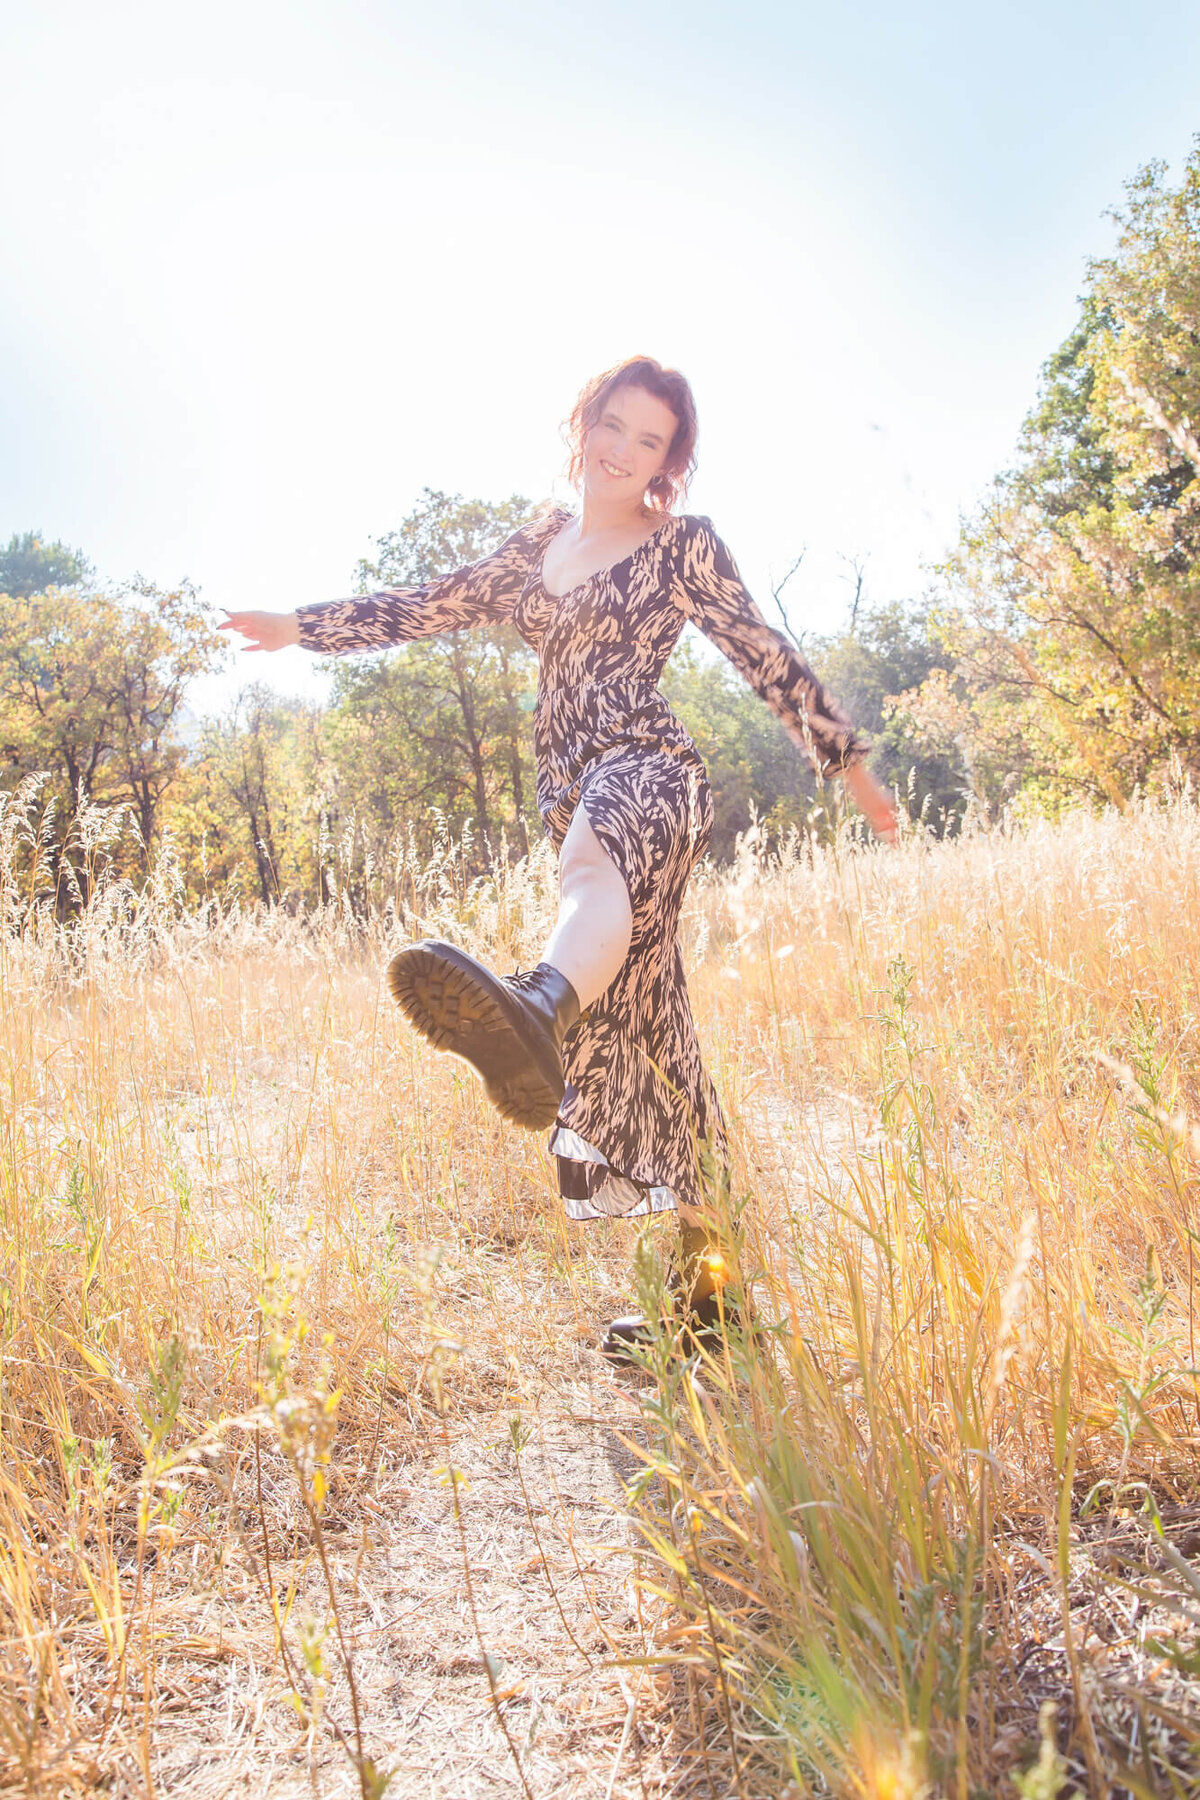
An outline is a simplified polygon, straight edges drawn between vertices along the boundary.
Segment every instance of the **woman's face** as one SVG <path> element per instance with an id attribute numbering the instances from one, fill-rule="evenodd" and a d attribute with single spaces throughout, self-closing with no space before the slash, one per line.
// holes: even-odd
<path id="1" fill-rule="evenodd" d="M 653 477 L 664 467 L 678 420 L 668 405 L 638 386 L 621 385 L 608 397 L 595 425 L 588 431 L 584 448 L 584 485 L 595 499 L 611 501 L 625 494 L 640 503 Z"/>

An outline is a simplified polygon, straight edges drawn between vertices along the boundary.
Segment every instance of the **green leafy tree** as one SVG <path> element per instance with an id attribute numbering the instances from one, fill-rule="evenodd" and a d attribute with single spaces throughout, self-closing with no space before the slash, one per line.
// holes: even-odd
<path id="1" fill-rule="evenodd" d="M 804 652 L 853 724 L 871 739 L 870 765 L 877 777 L 941 830 L 961 813 L 965 778 L 959 759 L 923 747 L 898 708 L 898 696 L 925 680 L 943 657 L 924 613 L 901 605 L 864 606 L 860 570 L 849 629 L 805 646 L 792 630 L 777 589 L 783 628 Z M 776 718 L 725 659 L 715 659 L 698 649 L 699 641 L 691 631 L 684 636 L 664 675 L 663 690 L 705 757 L 713 790 L 715 819 L 710 853 L 720 862 L 732 856 L 737 836 L 756 818 L 774 832 L 810 827 L 819 796 L 812 770 Z"/>
<path id="2" fill-rule="evenodd" d="M 54 780 L 61 808 L 69 813 L 80 791 L 94 792 L 102 769 L 113 754 L 117 725 L 106 682 L 113 618 L 110 604 L 76 592 L 52 590 L 6 600 L 4 633 L 0 639 L 0 752 L 9 786 L 28 773 L 45 772 Z"/>
<path id="3" fill-rule="evenodd" d="M 455 832 L 470 821 L 482 841 L 496 849 L 502 830 L 514 834 L 520 848 L 534 821 L 535 784 L 530 721 L 536 686 L 536 657 L 511 625 L 492 626 L 425 639 L 368 657 L 330 660 L 333 687 L 326 735 L 338 814 L 356 814 L 368 849 L 376 852 L 412 824 L 432 830 L 432 815 L 441 814 Z M 398 528 L 377 540 L 377 558 L 359 564 L 358 591 L 419 585 L 475 561 L 494 549 L 533 514 L 529 503 L 518 496 L 493 504 L 428 490 Z"/>
<path id="4" fill-rule="evenodd" d="M 993 805 L 1018 788 L 1043 806 L 1082 796 L 1123 805 L 1136 786 L 1154 784 L 1173 765 L 1200 774 L 1200 440 L 1200 139 L 1173 188 L 1161 163 L 1148 166 L 1128 186 L 1114 255 L 1090 264 L 1078 325 L 1045 367 L 1040 399 L 1024 424 L 1016 466 L 998 479 L 944 571 L 945 589 L 937 625 L 944 661 L 906 700 L 907 718 L 930 749 L 963 756 L 978 797 Z"/>
<path id="5" fill-rule="evenodd" d="M 691 633 L 685 634 L 664 672 L 662 690 L 699 749 L 708 768 L 714 803 L 714 825 L 709 854 L 719 862 L 732 856 L 738 833 L 745 831 L 756 815 L 769 829 L 780 832 L 805 823 L 816 793 L 809 767 L 779 721 L 728 662 L 700 652 Z"/>
<path id="6" fill-rule="evenodd" d="M 158 839 L 163 798 L 178 778 L 188 752 L 179 732 L 188 691 L 197 677 L 215 671 L 228 649 L 190 585 L 166 592 L 142 583 L 119 605 L 114 621 L 114 642 L 107 663 L 107 703 L 114 720 L 110 776 L 117 795 L 131 804 L 143 843 L 149 847 Z"/>
<path id="7" fill-rule="evenodd" d="M 324 710 L 311 703 L 279 697 L 263 684 L 253 683 L 241 691 L 224 714 L 203 720 L 192 754 L 171 799 L 167 820 L 190 887 L 197 892 L 219 889 L 238 879 L 263 901 L 292 903 L 320 898 L 320 842 L 328 776 L 323 744 Z"/>
<path id="8" fill-rule="evenodd" d="M 823 679 L 854 724 L 872 739 L 870 767 L 885 787 L 896 790 L 912 812 L 925 817 L 939 831 L 954 823 L 963 810 L 966 774 L 956 747 L 933 749 L 912 728 L 900 697 L 930 679 L 936 669 L 946 667 L 946 657 L 926 611 L 895 602 L 861 609 L 851 630 L 813 646 Z"/>
<path id="9" fill-rule="evenodd" d="M 80 552 L 69 548 L 60 542 L 47 542 L 40 531 L 13 535 L 6 546 L 0 549 L 0 596 L 23 598 L 52 589 L 77 586 L 90 578 L 93 571 Z"/>
<path id="10" fill-rule="evenodd" d="M 6 600 L 5 630 L 0 640 L 0 763 L 7 786 L 34 770 L 47 772 L 65 829 L 81 796 L 130 807 L 147 854 L 158 837 L 164 798 L 179 777 L 187 753 L 178 731 L 189 684 L 218 665 L 225 647 L 190 586 L 166 592 L 142 584 L 123 597 L 78 587 L 34 592 Z"/>

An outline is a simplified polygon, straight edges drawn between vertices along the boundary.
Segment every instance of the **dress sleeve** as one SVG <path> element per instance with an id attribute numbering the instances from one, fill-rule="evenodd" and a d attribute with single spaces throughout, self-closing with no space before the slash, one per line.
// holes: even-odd
<path id="1" fill-rule="evenodd" d="M 721 650 L 780 719 L 789 735 L 810 757 L 818 773 L 840 772 L 866 757 L 868 746 L 837 706 L 798 650 L 768 625 L 742 581 L 733 558 L 707 518 L 686 518 L 676 576 L 676 604 Z"/>
<path id="2" fill-rule="evenodd" d="M 381 590 L 361 597 L 314 604 L 297 608 L 300 646 L 316 652 L 335 655 L 374 649 L 511 618 L 532 561 L 556 520 L 541 518 L 515 532 L 498 549 L 477 562 L 419 586 Z"/>

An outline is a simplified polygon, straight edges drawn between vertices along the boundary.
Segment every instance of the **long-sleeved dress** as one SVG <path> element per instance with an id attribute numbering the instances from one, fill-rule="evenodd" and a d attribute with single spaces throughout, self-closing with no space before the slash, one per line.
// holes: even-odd
<path id="1" fill-rule="evenodd" d="M 686 622 L 691 619 L 731 660 L 820 769 L 842 770 L 865 754 L 865 746 L 795 648 L 766 624 L 708 518 L 672 514 L 630 555 L 557 597 L 546 590 L 541 571 L 545 549 L 573 515 L 552 508 L 478 563 L 427 584 L 299 608 L 300 644 L 328 655 L 369 649 L 509 619 L 538 655 L 539 677 L 534 718 L 538 810 L 556 850 L 560 848 L 578 803 L 627 884 L 633 916 L 631 952 L 607 991 L 591 1004 L 564 1041 L 565 1096 L 550 1141 L 566 1210 L 574 1219 L 634 1215 L 704 1202 L 706 1182 L 725 1162 L 725 1133 L 717 1097 L 701 1061 L 679 946 L 678 922 L 689 873 L 708 845 L 713 819 L 711 792 L 700 753 L 657 686 Z"/>

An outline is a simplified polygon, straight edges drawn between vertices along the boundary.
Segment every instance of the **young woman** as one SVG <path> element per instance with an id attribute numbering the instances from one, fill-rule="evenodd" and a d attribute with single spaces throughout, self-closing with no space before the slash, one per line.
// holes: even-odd
<path id="1" fill-rule="evenodd" d="M 422 586 L 305 607 L 293 614 L 232 613 L 226 623 L 262 651 L 297 643 L 319 653 L 348 653 L 511 618 L 539 657 L 539 680 L 534 721 L 539 813 L 559 856 L 560 910 L 535 969 L 499 977 L 451 944 L 430 941 L 401 950 L 388 967 L 390 991 L 416 1030 L 474 1066 L 499 1112 L 528 1129 L 549 1128 L 567 1215 L 578 1220 L 679 1209 L 683 1241 L 676 1279 L 692 1331 L 710 1331 L 719 1315 L 705 1224 L 705 1197 L 725 1166 L 724 1128 L 716 1095 L 701 1062 L 678 941 L 678 922 L 689 873 L 706 850 L 712 827 L 712 797 L 701 755 L 657 687 L 664 668 L 689 618 L 729 657 L 823 774 L 838 773 L 876 832 L 889 841 L 897 828 L 891 801 L 864 767 L 865 747 L 796 649 L 765 623 L 709 519 L 676 512 L 695 466 L 696 411 L 687 380 L 649 358 L 637 356 L 589 382 L 570 417 L 571 479 L 581 494 L 581 511 L 549 510 L 480 562 Z M 646 1331 L 644 1321 L 625 1319 L 611 1325 L 604 1347 L 618 1357 Z"/>

